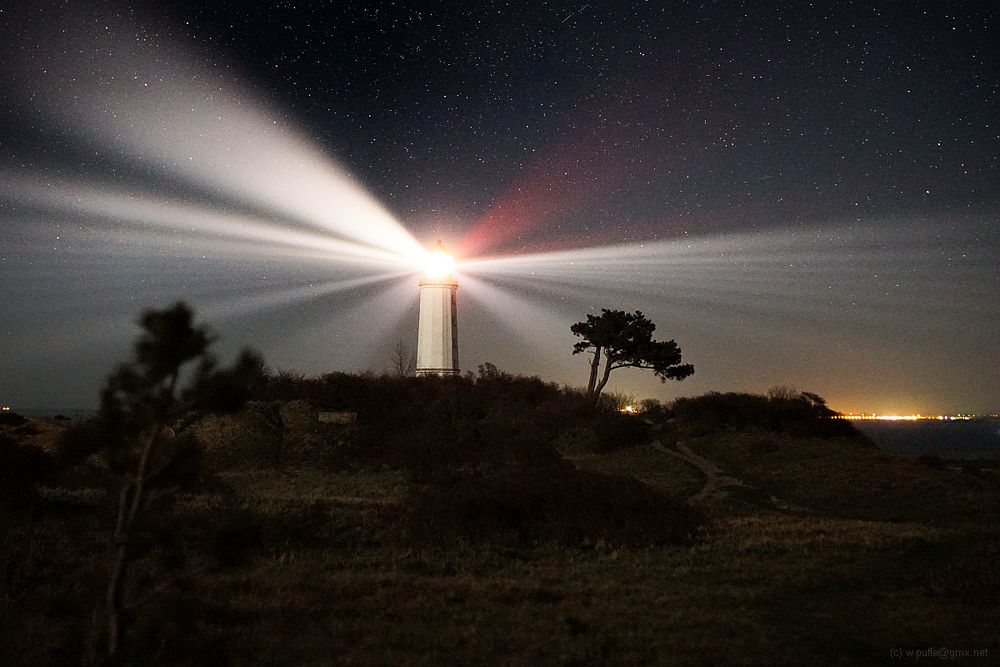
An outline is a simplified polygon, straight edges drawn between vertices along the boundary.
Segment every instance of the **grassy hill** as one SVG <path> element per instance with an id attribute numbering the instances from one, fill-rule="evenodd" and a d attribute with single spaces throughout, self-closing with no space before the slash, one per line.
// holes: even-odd
<path id="1" fill-rule="evenodd" d="M 890 661 L 893 651 L 942 647 L 1000 654 L 995 628 L 1000 624 L 1000 483 L 991 473 L 932 467 L 886 455 L 808 398 L 714 394 L 633 415 L 589 411 L 580 396 L 540 381 L 495 374 L 472 379 L 426 380 L 334 375 L 316 379 L 274 377 L 241 413 L 199 420 L 197 460 L 176 487 L 161 489 L 146 510 L 141 551 L 129 582 L 124 663 L 147 664 L 863 664 Z M 86 456 L 87 428 L 49 420 L 0 425 L 1 535 L 0 656 L 4 664 L 77 664 L 86 653 L 92 615 L 106 583 L 116 477 L 98 449 Z M 355 411 L 357 423 L 337 426 L 316 420 L 319 410 Z"/>

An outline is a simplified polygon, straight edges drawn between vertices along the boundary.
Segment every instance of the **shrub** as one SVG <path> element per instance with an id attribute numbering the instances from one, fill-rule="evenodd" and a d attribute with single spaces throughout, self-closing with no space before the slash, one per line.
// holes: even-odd
<path id="1" fill-rule="evenodd" d="M 568 463 L 562 462 L 539 468 L 512 467 L 472 472 L 456 476 L 447 482 L 414 488 L 401 521 L 406 533 L 414 539 L 432 542 L 460 540 L 471 543 L 496 545 L 552 543 L 570 546 L 602 543 L 611 546 L 646 546 L 681 543 L 690 540 L 703 522 L 703 516 L 688 505 L 658 492 L 637 480 L 578 470 Z"/>
<path id="2" fill-rule="evenodd" d="M 384 466 L 405 468 L 420 479 L 438 469 L 477 466 L 487 461 L 522 461 L 557 458 L 552 443 L 567 423 L 575 418 L 575 397 L 567 398 L 557 387 L 534 378 L 517 378 L 498 373 L 485 373 L 477 380 L 466 378 L 422 378 L 362 377 L 337 374 L 324 377 L 325 389 L 320 393 L 312 383 L 305 383 L 303 393 L 313 394 L 318 409 L 350 410 L 358 413 L 358 422 L 333 453 L 335 467 Z M 293 385 L 287 385 L 285 399 L 299 394 Z"/>
<path id="3" fill-rule="evenodd" d="M 642 410 L 642 414 L 646 419 L 655 423 L 661 423 L 670 417 L 670 409 L 657 399 L 646 398 L 641 402 Z"/>
<path id="4" fill-rule="evenodd" d="M 937 470 L 942 470 L 946 469 L 946 462 L 936 453 L 922 454 L 916 458 L 916 461 L 924 465 L 929 468 Z"/>
<path id="5" fill-rule="evenodd" d="M 219 512 L 213 516 L 209 535 L 212 554 L 219 566 L 226 568 L 240 566 L 247 562 L 252 551 L 259 549 L 263 543 L 263 521 L 257 513 L 244 509 L 238 509 Z"/>
<path id="6" fill-rule="evenodd" d="M 0 414 L 0 426 L 19 426 L 24 424 L 28 421 L 22 416 L 13 412 L 4 412 Z"/>
<path id="7" fill-rule="evenodd" d="M 605 451 L 603 443 L 593 428 L 586 426 L 577 426 L 563 430 L 554 442 L 555 449 L 565 456 L 599 453 Z"/>
<path id="8" fill-rule="evenodd" d="M 0 435 L 0 503 L 12 507 L 21 507 L 29 503 L 35 498 L 36 488 L 49 474 L 52 468 L 51 458 L 42 450 L 33 446 L 19 443 L 12 439 Z"/>
<path id="9" fill-rule="evenodd" d="M 837 414 L 828 408 L 822 398 L 814 394 L 804 392 L 791 399 L 787 395 L 787 389 L 780 391 L 772 390 L 772 396 L 738 393 L 720 393 L 714 392 L 698 397 L 677 399 L 671 407 L 671 412 L 681 432 L 687 435 L 702 435 L 713 432 L 727 430 L 755 429 L 807 437 L 829 437 L 844 436 L 860 438 L 860 434 L 848 421 L 832 418 Z"/>
<path id="10" fill-rule="evenodd" d="M 605 452 L 648 443 L 652 438 L 652 430 L 650 424 L 638 416 L 613 412 L 599 415 L 595 418 L 595 429 L 599 443 L 599 452 Z"/>

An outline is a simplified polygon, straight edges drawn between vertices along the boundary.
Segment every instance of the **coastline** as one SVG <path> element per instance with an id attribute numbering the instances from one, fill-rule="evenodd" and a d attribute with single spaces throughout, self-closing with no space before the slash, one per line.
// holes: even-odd
<path id="1" fill-rule="evenodd" d="M 855 427 L 887 453 L 910 458 L 933 456 L 954 460 L 974 460 L 978 459 L 993 460 L 1000 458 L 1000 419 L 982 418 L 973 420 L 940 421 L 936 420 L 896 421 L 854 421 Z"/>

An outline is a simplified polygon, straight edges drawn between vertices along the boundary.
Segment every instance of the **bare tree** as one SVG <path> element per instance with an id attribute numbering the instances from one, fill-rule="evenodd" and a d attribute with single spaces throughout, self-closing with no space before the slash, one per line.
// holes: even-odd
<path id="1" fill-rule="evenodd" d="M 415 375 L 416 365 L 416 353 L 409 348 L 402 340 L 397 340 L 392 351 L 390 372 L 397 377 L 409 377 Z"/>

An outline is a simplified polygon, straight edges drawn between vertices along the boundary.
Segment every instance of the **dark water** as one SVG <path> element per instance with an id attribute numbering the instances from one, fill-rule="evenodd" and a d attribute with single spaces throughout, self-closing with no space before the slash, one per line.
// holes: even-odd
<path id="1" fill-rule="evenodd" d="M 947 421 L 923 420 L 910 422 L 896 421 L 854 421 L 854 425 L 880 447 L 891 454 L 909 457 L 933 454 L 950 459 L 1000 459 L 1000 420 L 964 421 Z"/>
<path id="2" fill-rule="evenodd" d="M 64 416 L 74 420 L 86 419 L 95 415 L 97 411 L 91 408 L 25 408 L 15 407 L 13 412 L 25 417 L 52 417 L 58 415 Z"/>

